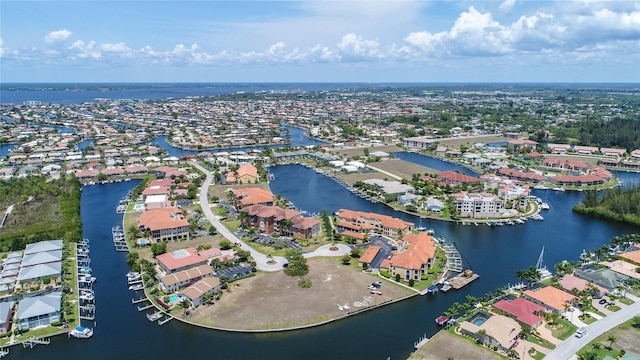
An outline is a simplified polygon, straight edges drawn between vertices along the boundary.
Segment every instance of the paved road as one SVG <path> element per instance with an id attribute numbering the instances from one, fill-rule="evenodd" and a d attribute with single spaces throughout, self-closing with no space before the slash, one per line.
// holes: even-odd
<path id="1" fill-rule="evenodd" d="M 574 355 L 582 348 L 597 337 L 609 330 L 636 316 L 640 315 L 640 302 L 635 302 L 635 303 L 605 317 L 593 323 L 587 327 L 588 331 L 582 338 L 577 338 L 573 336 L 559 344 L 556 348 L 547 355 L 544 359 L 559 360 L 563 360 L 570 359 Z"/>
<path id="2" fill-rule="evenodd" d="M 213 175 L 209 171 L 193 160 L 191 164 L 207 175 L 206 179 L 202 185 L 200 193 L 200 202 L 204 215 L 217 230 L 220 234 L 233 243 L 239 244 L 241 249 L 249 251 L 256 264 L 256 269 L 271 272 L 282 270 L 286 259 L 280 256 L 272 256 L 273 263 L 268 263 L 268 259 L 266 255 L 261 253 L 249 246 L 223 225 L 213 213 L 209 204 L 208 190 L 213 180 Z M 335 251 L 329 250 L 330 245 L 325 245 L 312 252 L 304 254 L 305 258 L 320 256 L 342 256 L 350 252 L 351 248 L 343 244 L 337 244 L 339 250 Z"/>

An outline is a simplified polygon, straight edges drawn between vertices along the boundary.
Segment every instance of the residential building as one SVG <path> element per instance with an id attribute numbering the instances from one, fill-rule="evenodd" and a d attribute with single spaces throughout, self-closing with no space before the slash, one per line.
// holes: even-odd
<path id="1" fill-rule="evenodd" d="M 13 309 L 15 302 L 13 301 L 4 301 L 0 303 L 0 334 L 6 334 L 11 328 L 11 324 Z"/>
<path id="2" fill-rule="evenodd" d="M 176 272 L 163 276 L 160 280 L 160 287 L 166 292 L 173 292 L 190 285 L 206 277 L 213 277 L 213 270 L 208 264 L 196 266 L 185 270 Z"/>
<path id="3" fill-rule="evenodd" d="M 274 197 L 270 191 L 260 188 L 256 187 L 248 187 L 246 188 L 236 189 L 232 189 L 231 191 L 235 200 L 239 202 L 243 206 L 256 205 L 254 204 L 269 205 L 267 206 L 273 205 L 273 201 Z"/>
<path id="4" fill-rule="evenodd" d="M 190 225 L 188 221 L 183 215 L 181 210 L 176 207 L 163 208 L 148 210 L 142 213 L 138 219 L 137 223 L 141 231 L 150 231 L 152 240 L 156 242 L 177 240 L 189 238 Z"/>
<path id="5" fill-rule="evenodd" d="M 503 207 L 504 201 L 494 194 L 488 193 L 469 193 L 465 191 L 453 194 L 454 200 L 454 205 L 458 213 L 461 217 L 478 218 L 494 218 L 499 217 L 502 215 L 500 211 Z"/>
<path id="6" fill-rule="evenodd" d="M 433 238 L 425 232 L 420 232 L 416 234 L 412 233 L 405 234 L 402 238 L 402 242 L 398 250 L 392 252 L 392 258 L 383 262 L 384 268 L 389 270 L 392 278 L 399 274 L 402 279 L 406 281 L 412 280 L 416 281 L 420 281 L 422 276 L 432 267 L 435 261 L 435 256 L 436 250 Z"/>
<path id="7" fill-rule="evenodd" d="M 280 235 L 290 235 L 295 238 L 306 239 L 320 234 L 320 221 L 315 219 L 302 217 L 299 212 L 295 210 L 279 208 L 279 207 L 256 204 L 241 209 L 241 212 L 248 215 L 242 219 L 243 224 L 266 234 L 276 233 Z"/>
<path id="8" fill-rule="evenodd" d="M 369 245 L 362 254 L 359 259 L 359 265 L 365 267 L 365 266 L 369 267 L 373 261 L 380 251 L 381 247 L 379 246 L 373 245 Z"/>
<path id="9" fill-rule="evenodd" d="M 569 306 L 575 301 L 576 297 L 564 291 L 551 286 L 546 286 L 544 287 L 532 290 L 527 290 L 523 293 L 523 297 L 541 305 L 545 306 L 548 310 L 553 311 L 559 314 L 565 312 L 565 306 Z"/>
<path id="10" fill-rule="evenodd" d="M 27 330 L 49 325 L 52 323 L 60 321 L 61 305 L 61 291 L 57 291 L 52 293 L 30 297 L 26 297 L 19 301 L 16 312 L 17 326 L 18 330 Z"/>
<path id="11" fill-rule="evenodd" d="M 482 322 L 477 320 L 467 321 L 460 324 L 460 331 L 477 339 L 484 345 L 490 347 L 497 347 L 502 351 L 506 352 L 513 347 L 514 347 L 522 330 L 520 324 L 510 317 L 499 315 L 491 315 L 479 313 L 476 316 L 480 315 L 487 319 Z"/>
<path id="12" fill-rule="evenodd" d="M 170 253 L 165 253 L 157 256 L 156 259 L 161 270 L 168 274 L 170 274 L 206 264 L 208 259 L 200 255 L 193 246 L 188 248 L 176 250 Z"/>
<path id="13" fill-rule="evenodd" d="M 443 171 L 438 174 L 438 178 L 442 181 L 448 184 L 453 185 L 459 185 L 467 183 L 467 184 L 479 182 L 480 180 L 479 178 L 466 175 L 453 171 Z"/>
<path id="14" fill-rule="evenodd" d="M 180 295 L 185 298 L 188 299 L 193 307 L 197 307 L 201 305 L 203 300 L 204 295 L 208 293 L 214 293 L 220 290 L 221 284 L 218 278 L 214 277 L 205 277 L 180 292 Z"/>
<path id="15" fill-rule="evenodd" d="M 607 291 L 606 289 L 597 285 L 591 283 L 585 280 L 572 275 L 565 275 L 559 280 L 559 284 L 567 291 L 572 293 L 575 291 L 581 292 L 586 290 L 590 292 L 592 296 L 599 297 L 603 296 Z"/>
<path id="16" fill-rule="evenodd" d="M 503 299 L 497 302 L 493 305 L 495 309 L 508 316 L 512 317 L 520 323 L 535 329 L 542 324 L 543 319 L 540 315 L 544 312 L 545 308 L 540 305 L 520 297 L 518 297 L 511 299 Z"/>
<path id="17" fill-rule="evenodd" d="M 358 233 L 364 233 L 375 232 L 396 239 L 401 238 L 403 234 L 410 232 L 414 229 L 415 224 L 385 215 L 341 209 L 336 214 L 338 224 L 337 225 L 338 230 L 343 230 L 352 231 Z"/>

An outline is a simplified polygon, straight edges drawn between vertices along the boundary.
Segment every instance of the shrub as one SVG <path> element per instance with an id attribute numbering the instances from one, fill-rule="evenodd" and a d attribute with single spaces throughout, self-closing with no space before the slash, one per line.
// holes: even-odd
<path id="1" fill-rule="evenodd" d="M 401 278 L 400 274 L 396 274 L 395 276 L 395 280 L 396 282 L 400 282 Z"/>
<path id="2" fill-rule="evenodd" d="M 303 277 L 298 280 L 298 286 L 300 286 L 302 288 L 310 288 L 312 285 L 312 281 L 309 279 Z"/>
<path id="3" fill-rule="evenodd" d="M 385 277 L 386 278 L 390 278 L 391 276 L 389 272 L 385 270 L 380 270 L 379 272 L 381 276 Z"/>
<path id="4" fill-rule="evenodd" d="M 414 279 L 410 279 L 408 283 L 409 287 L 414 287 Z"/>

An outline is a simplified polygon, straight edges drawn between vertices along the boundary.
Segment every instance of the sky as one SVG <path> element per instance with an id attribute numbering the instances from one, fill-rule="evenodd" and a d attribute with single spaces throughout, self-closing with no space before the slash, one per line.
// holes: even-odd
<path id="1" fill-rule="evenodd" d="M 512 0 L 354 1 L 331 0 L 323 1 L 214 1 L 97 1 L 91 0 L 57 1 L 1 0 L 0 5 L 0 82 L 384 82 L 623 82 L 640 83 L 640 1 L 549 0 L 545 1 Z"/>

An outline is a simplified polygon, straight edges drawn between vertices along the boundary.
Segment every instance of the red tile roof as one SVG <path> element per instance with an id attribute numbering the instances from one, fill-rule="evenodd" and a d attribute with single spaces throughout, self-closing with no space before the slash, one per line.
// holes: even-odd
<path id="1" fill-rule="evenodd" d="M 360 263 L 365 263 L 370 264 L 381 249 L 379 246 L 371 245 L 370 246 L 369 245 L 361 256 L 359 260 Z"/>
<path id="2" fill-rule="evenodd" d="M 236 189 L 231 190 L 235 197 L 244 205 L 263 204 L 272 203 L 274 196 L 270 191 L 255 187 L 250 187 L 246 188 Z"/>
<path id="3" fill-rule="evenodd" d="M 189 227 L 189 222 L 182 214 L 181 210 L 176 207 L 169 207 L 167 208 L 163 208 L 144 211 L 138 219 L 138 225 L 151 230 L 151 231 L 167 229 L 173 229 L 186 226 Z"/>
<path id="4" fill-rule="evenodd" d="M 479 178 L 466 175 L 453 171 L 443 171 L 438 174 L 439 178 L 440 178 L 447 181 L 448 182 L 461 183 L 471 183 L 480 181 L 480 179 Z"/>
<path id="5" fill-rule="evenodd" d="M 207 259 L 203 257 L 198 254 L 195 248 L 189 247 L 190 248 L 176 250 L 170 253 L 166 253 L 156 256 L 157 261 L 163 265 L 167 269 L 171 271 L 176 269 L 189 267 L 198 264 L 207 260 Z"/>
<path id="6" fill-rule="evenodd" d="M 544 307 L 520 297 L 518 297 L 512 300 L 501 300 L 495 303 L 494 307 L 516 317 L 517 320 L 530 326 L 534 326 L 540 322 L 542 318 L 534 314 L 544 310 Z"/>
<path id="7" fill-rule="evenodd" d="M 430 259 L 434 258 L 436 249 L 434 243 L 433 238 L 425 232 L 419 232 L 418 234 L 408 233 L 403 236 L 403 241 L 409 242 L 407 248 L 401 252 L 395 252 L 391 260 L 390 258 L 390 264 L 393 266 L 406 269 L 418 270 L 428 263 Z"/>

